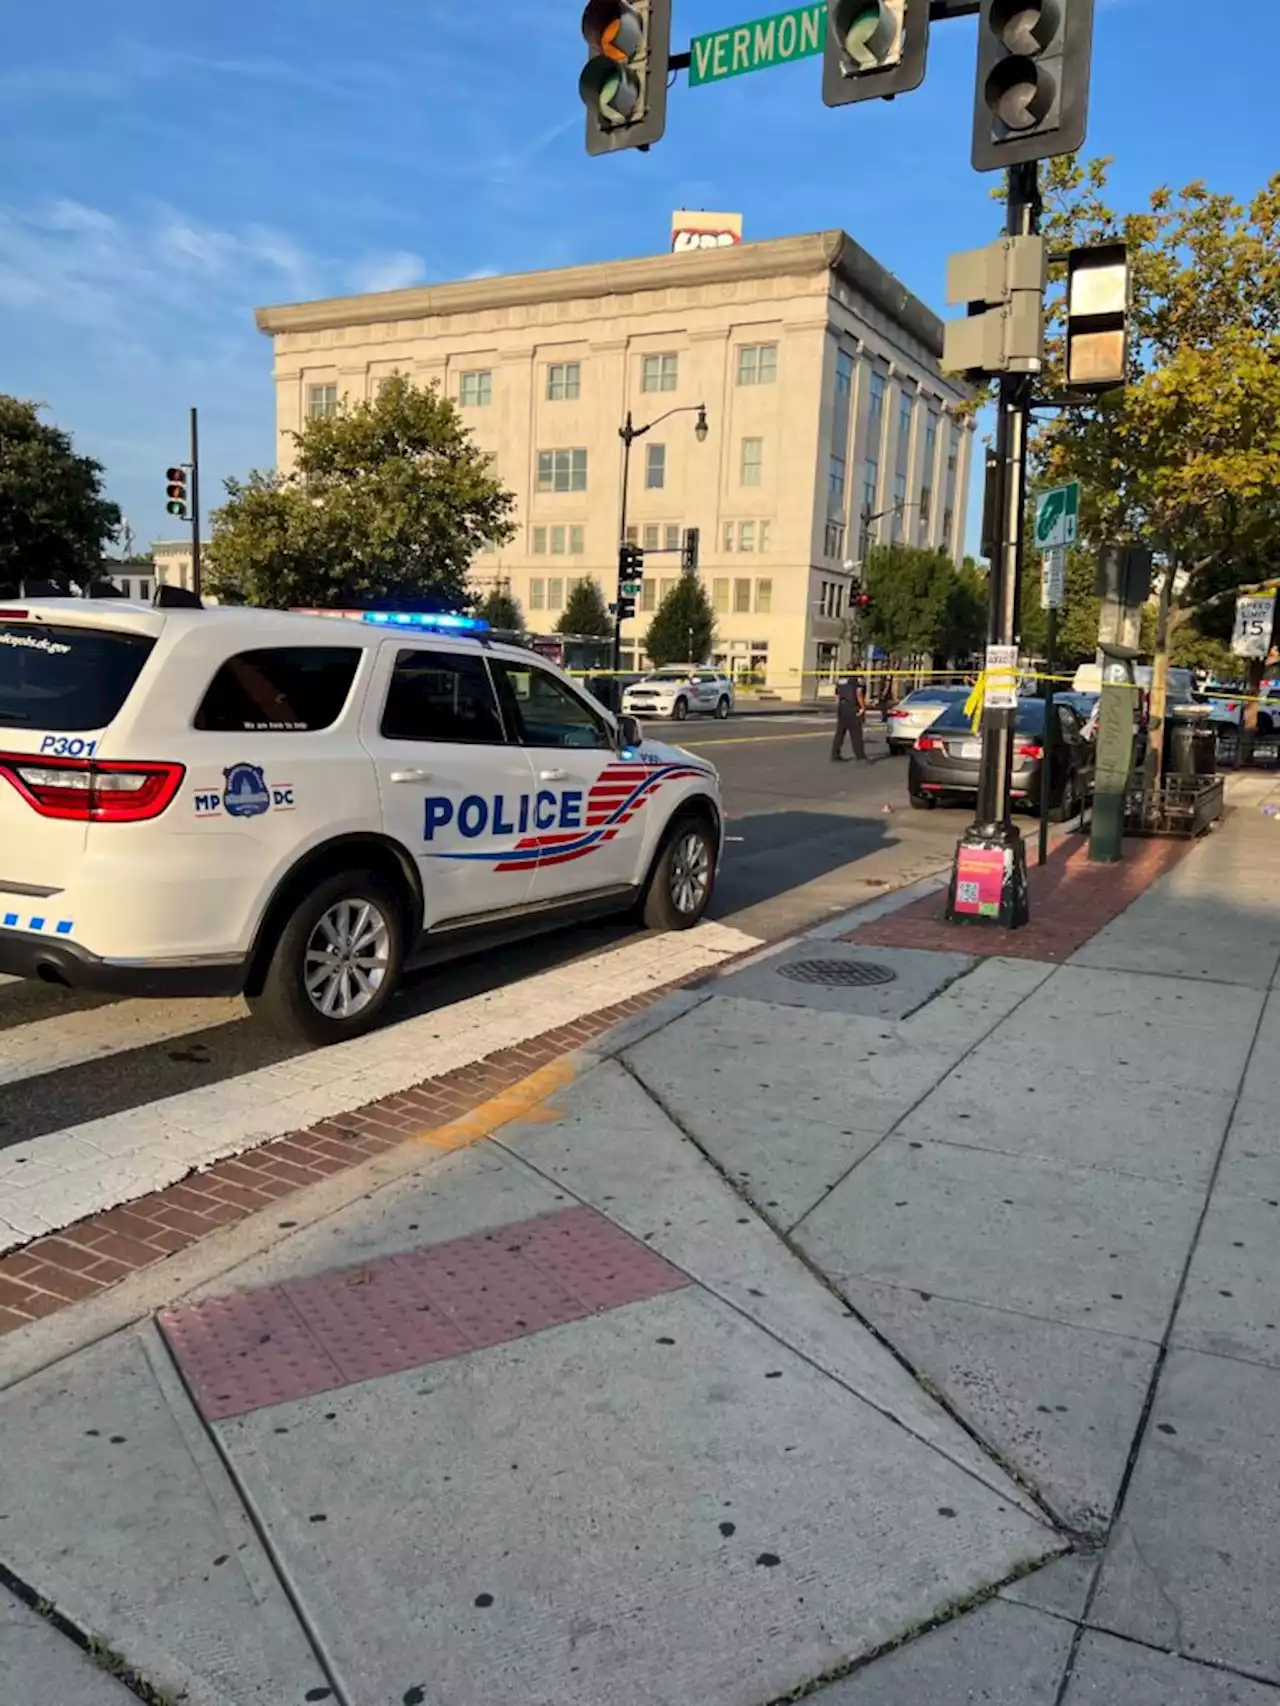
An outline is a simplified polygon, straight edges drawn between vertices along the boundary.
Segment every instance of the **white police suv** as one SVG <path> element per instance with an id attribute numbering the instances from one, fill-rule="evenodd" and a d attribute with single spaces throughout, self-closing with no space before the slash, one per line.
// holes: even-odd
<path id="1" fill-rule="evenodd" d="M 631 717 L 614 718 L 545 659 L 486 639 L 483 622 L 382 612 L 292 613 L 52 598 L 10 600 L 0 611 L 0 972 L 81 988 L 149 996 L 241 993 L 276 1029 L 318 1045 L 357 1036 L 374 1024 L 405 970 L 488 938 L 511 938 L 568 918 L 638 907 L 650 927 L 675 930 L 696 924 L 710 900 L 722 846 L 721 792 L 714 768 L 679 749 L 647 742 Z"/>

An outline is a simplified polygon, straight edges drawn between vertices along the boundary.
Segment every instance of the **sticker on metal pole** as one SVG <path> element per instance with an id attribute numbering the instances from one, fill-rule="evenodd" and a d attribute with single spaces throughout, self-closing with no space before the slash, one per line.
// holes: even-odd
<path id="1" fill-rule="evenodd" d="M 1065 588 L 1066 550 L 1065 546 L 1054 546 L 1045 550 L 1042 557 L 1041 590 L 1041 608 L 1045 610 L 1056 610 L 1061 608 L 1064 602 Z"/>
<path id="2" fill-rule="evenodd" d="M 1057 547 L 1066 547 L 1076 543 L 1078 530 L 1079 486 L 1075 481 L 1064 486 L 1040 493 L 1036 501 L 1034 541 L 1037 550 L 1044 551 Z"/>
<path id="3" fill-rule="evenodd" d="M 987 647 L 984 676 L 984 709 L 988 711 L 1017 709 L 1019 693 L 1019 659 L 1017 646 L 992 645 Z"/>

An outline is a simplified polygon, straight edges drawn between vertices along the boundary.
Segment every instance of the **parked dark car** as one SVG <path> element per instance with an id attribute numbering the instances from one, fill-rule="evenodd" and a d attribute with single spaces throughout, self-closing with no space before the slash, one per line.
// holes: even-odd
<path id="1" fill-rule="evenodd" d="M 940 800 L 972 798 L 978 789 L 981 744 L 961 703 L 948 708 L 915 742 L 909 761 L 908 788 L 911 806 L 931 810 Z M 1057 721 L 1058 738 L 1053 742 L 1050 778 L 1050 814 L 1055 821 L 1066 821 L 1077 812 L 1081 799 L 1093 791 L 1095 762 L 1093 744 L 1085 738 L 1079 716 L 1070 704 L 1056 700 L 1051 710 Z M 1039 810 L 1042 768 L 1045 758 L 1045 703 L 1039 698 L 1020 699 L 1015 724 L 1011 793 L 1015 803 L 1034 812 Z"/>

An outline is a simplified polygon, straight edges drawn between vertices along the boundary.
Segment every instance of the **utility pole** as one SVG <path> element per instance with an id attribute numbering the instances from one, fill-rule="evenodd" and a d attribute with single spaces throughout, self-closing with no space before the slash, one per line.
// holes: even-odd
<path id="1" fill-rule="evenodd" d="M 972 302 L 981 311 L 958 323 L 957 346 L 997 334 L 1001 339 L 995 451 L 991 473 L 994 504 L 988 628 L 988 671 L 999 658 L 1002 671 L 1012 657 L 1013 673 L 1002 692 L 988 685 L 982 715 L 982 753 L 975 820 L 959 842 L 947 900 L 947 919 L 1017 928 L 1029 922 L 1026 856 L 1022 835 L 1011 819 L 1009 794 L 1016 716 L 1016 680 L 1021 581 L 1023 565 L 1026 449 L 1042 322 L 1043 250 L 1022 240 L 1037 238 L 1041 208 L 1037 161 L 1011 163 L 1007 175 L 1006 240 L 1003 257 L 986 262 L 991 281 Z M 986 310 L 985 304 L 1003 296 L 1010 306 L 997 317 Z M 1024 323 L 1032 335 L 1024 351 L 1018 337 Z M 978 257 L 959 257 L 972 270 Z"/>
<path id="2" fill-rule="evenodd" d="M 192 540 L 192 591 L 197 598 L 201 596 L 202 584 L 199 481 L 198 410 L 192 405 L 190 412 L 190 461 L 191 483 L 190 488 Z"/>

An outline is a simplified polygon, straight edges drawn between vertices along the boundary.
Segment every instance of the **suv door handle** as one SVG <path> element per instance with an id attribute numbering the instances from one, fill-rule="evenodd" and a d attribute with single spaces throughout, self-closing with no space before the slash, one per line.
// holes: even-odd
<path id="1" fill-rule="evenodd" d="M 407 769 L 390 772 L 390 780 L 394 783 L 410 783 L 426 781 L 430 779 L 431 773 L 423 769 Z"/>
<path id="2" fill-rule="evenodd" d="M 539 780 L 546 782 L 554 782 L 565 781 L 569 779 L 568 771 L 561 769 L 550 769 L 539 772 Z"/>

